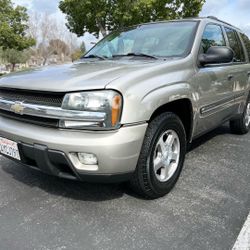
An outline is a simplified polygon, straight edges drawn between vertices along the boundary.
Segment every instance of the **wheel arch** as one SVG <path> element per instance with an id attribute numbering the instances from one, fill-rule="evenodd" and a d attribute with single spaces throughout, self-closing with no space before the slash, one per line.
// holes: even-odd
<path id="1" fill-rule="evenodd" d="M 152 114 L 149 120 L 150 121 L 154 119 L 157 116 L 165 112 L 172 112 L 178 116 L 181 120 L 184 126 L 187 137 L 187 141 L 191 142 L 192 140 L 194 121 L 194 114 L 193 105 L 190 99 L 188 98 L 184 98 L 169 102 L 158 107 Z"/>

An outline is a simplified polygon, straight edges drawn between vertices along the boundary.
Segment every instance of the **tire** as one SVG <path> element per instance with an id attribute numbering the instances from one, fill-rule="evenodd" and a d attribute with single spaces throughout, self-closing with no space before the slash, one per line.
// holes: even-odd
<path id="1" fill-rule="evenodd" d="M 248 133 L 250 129 L 250 95 L 249 95 L 244 112 L 238 119 L 230 121 L 230 128 L 232 133 L 236 134 L 243 135 Z"/>
<path id="2" fill-rule="evenodd" d="M 166 195 L 174 186 L 178 179 L 182 169 L 185 158 L 187 141 L 186 143 L 186 135 L 184 127 L 179 117 L 172 113 L 167 112 L 158 116 L 150 122 L 148 126 L 135 172 L 130 182 L 132 189 L 141 196 L 148 199 L 155 199 Z M 157 168 L 162 164 L 166 165 L 165 167 Z M 170 163 L 168 168 L 166 166 Z M 167 144 L 170 147 L 166 147 Z"/>

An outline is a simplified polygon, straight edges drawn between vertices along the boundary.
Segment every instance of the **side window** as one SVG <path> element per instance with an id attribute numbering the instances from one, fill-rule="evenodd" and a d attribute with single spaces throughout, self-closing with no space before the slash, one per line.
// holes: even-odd
<path id="1" fill-rule="evenodd" d="M 213 24 L 208 24 L 205 29 L 202 38 L 201 49 L 201 53 L 206 53 L 209 48 L 213 46 L 226 46 L 226 44 L 225 40 L 221 26 Z"/>
<path id="2" fill-rule="evenodd" d="M 248 37 L 244 34 L 241 34 L 241 36 L 242 38 L 247 51 L 249 59 L 250 61 L 250 41 Z"/>
<path id="3" fill-rule="evenodd" d="M 230 47 L 232 48 L 235 54 L 234 57 L 235 55 L 234 61 L 237 62 L 243 62 L 247 61 L 245 59 L 244 51 L 241 43 L 237 33 L 232 29 L 225 27 L 225 29 L 229 42 Z"/>

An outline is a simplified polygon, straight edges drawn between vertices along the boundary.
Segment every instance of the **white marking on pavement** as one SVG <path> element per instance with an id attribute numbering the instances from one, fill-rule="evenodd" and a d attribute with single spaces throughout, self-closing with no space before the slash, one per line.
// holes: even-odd
<path id="1" fill-rule="evenodd" d="M 250 250 L 250 214 L 249 214 L 247 219 L 243 226 L 243 227 L 238 237 L 232 250 Z"/>

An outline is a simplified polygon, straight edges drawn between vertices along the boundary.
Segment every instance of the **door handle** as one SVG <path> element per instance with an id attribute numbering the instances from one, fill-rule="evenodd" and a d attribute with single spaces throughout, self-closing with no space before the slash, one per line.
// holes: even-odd
<path id="1" fill-rule="evenodd" d="M 234 76 L 230 74 L 229 76 L 228 74 L 228 79 L 229 81 L 233 79 L 234 77 Z M 250 72 L 249 71 L 249 73 L 250 73 Z"/>
<path id="2" fill-rule="evenodd" d="M 250 71 L 248 71 L 247 74 L 248 77 L 250 77 Z"/>

